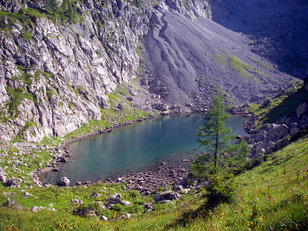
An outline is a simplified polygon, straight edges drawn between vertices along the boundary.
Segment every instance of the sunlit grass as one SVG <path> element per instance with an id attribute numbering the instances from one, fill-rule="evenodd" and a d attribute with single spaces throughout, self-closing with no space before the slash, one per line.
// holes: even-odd
<path id="1" fill-rule="evenodd" d="M 303 230 L 307 222 L 307 200 L 308 178 L 307 174 L 308 154 L 308 139 L 306 138 L 288 146 L 270 156 L 268 161 L 253 169 L 242 174 L 237 177 L 238 184 L 236 201 L 231 204 L 222 204 L 207 213 L 207 217 L 199 217 L 187 221 L 184 225 L 177 220 L 187 211 L 193 211 L 203 205 L 206 198 L 202 198 L 202 192 L 184 196 L 174 204 L 157 208 L 150 212 L 137 215 L 130 220 L 99 221 L 97 217 L 82 218 L 73 214 L 74 210 L 80 205 L 70 203 L 71 199 L 77 198 L 83 201 L 83 204 L 90 204 L 96 201 L 106 202 L 106 197 L 120 191 L 124 199 L 136 204 L 147 202 L 153 202 L 152 196 L 142 197 L 138 193 L 126 189 L 121 185 L 106 185 L 102 183 L 90 185 L 86 188 L 82 187 L 58 188 L 54 186 L 47 188 L 7 188 L 0 185 L 0 193 L 16 201 L 19 205 L 13 208 L 0 207 L 0 228 L 10 230 L 24 229 L 29 230 L 48 230 L 52 229 L 65 230 L 73 229 L 78 230 Z M 31 206 L 44 206 L 49 209 L 50 205 L 58 211 L 52 212 L 47 209 L 37 213 L 30 212 Z M 95 198 L 89 196 L 95 191 L 102 196 Z M 25 197 L 22 190 L 29 192 L 33 196 Z M 2 196 L 0 200 L 0 204 L 6 203 L 6 199 Z M 113 216 L 117 215 L 115 210 Z"/>

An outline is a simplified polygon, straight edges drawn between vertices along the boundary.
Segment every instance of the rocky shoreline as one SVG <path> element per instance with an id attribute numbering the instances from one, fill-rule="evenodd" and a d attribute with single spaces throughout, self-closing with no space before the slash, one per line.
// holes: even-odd
<path id="1" fill-rule="evenodd" d="M 160 187 L 175 185 L 186 185 L 189 178 L 189 167 L 194 158 L 191 157 L 186 159 L 174 159 L 154 164 L 146 169 L 122 175 L 122 176 L 116 179 L 108 179 L 104 181 L 100 180 L 93 182 L 89 181 L 85 182 L 77 182 L 76 185 L 84 186 L 93 183 L 101 182 L 108 183 L 126 183 L 126 188 L 137 190 L 143 195 L 148 195 L 153 193 Z M 254 126 L 254 122 L 256 118 L 253 114 L 244 112 L 240 109 L 229 110 L 228 113 L 235 115 L 240 115 L 246 117 L 247 119 L 244 124 L 244 128 L 248 135 L 244 137 L 236 137 L 239 139 L 245 139 L 252 148 L 252 158 L 256 158 L 263 155 L 277 150 L 287 145 L 291 136 L 292 136 L 307 123 L 307 109 L 305 106 L 305 109 L 297 112 L 301 112 L 282 119 L 285 121 L 278 121 L 277 124 L 269 124 L 257 130 Z M 140 119 L 117 124 L 103 130 L 96 131 L 74 139 L 67 140 L 62 143 L 56 148 L 58 152 L 54 157 L 53 164 L 42 169 L 35 171 L 33 177 L 35 184 L 42 186 L 47 185 L 47 182 L 41 182 L 39 179 L 39 175 L 48 171 L 58 171 L 57 164 L 59 162 L 67 162 L 70 155 L 68 144 L 85 139 L 95 135 L 108 133 L 118 128 L 151 119 L 157 118 L 160 116 L 173 115 L 169 114 L 163 113 L 156 116 L 150 116 Z M 293 129 L 295 125 L 297 129 Z"/>
<path id="2" fill-rule="evenodd" d="M 189 170 L 190 164 L 195 158 L 191 157 L 187 159 L 168 160 L 155 165 L 151 168 L 144 171 L 138 171 L 126 174 L 114 180 L 108 179 L 104 182 L 108 184 L 111 183 L 126 183 L 126 187 L 130 189 L 139 191 L 143 195 L 149 195 L 155 193 L 158 188 L 163 187 L 175 185 L 181 185 L 186 187 L 188 182 L 189 176 Z"/>
<path id="3" fill-rule="evenodd" d="M 41 186 L 48 185 L 48 183 L 40 180 L 40 175 L 47 172 L 54 171 L 59 171 L 58 164 L 59 163 L 67 162 L 70 157 L 71 157 L 71 153 L 69 149 L 69 144 L 74 142 L 83 140 L 96 135 L 109 133 L 116 129 L 126 126 L 138 123 L 146 120 L 155 119 L 159 117 L 159 115 L 149 115 L 149 116 L 137 119 L 136 120 L 126 121 L 122 123 L 117 123 L 113 125 L 102 130 L 98 130 L 76 138 L 66 140 L 62 142 L 59 146 L 55 147 L 56 154 L 53 157 L 52 163 L 48 165 L 41 169 L 37 169 L 37 170 L 33 172 L 33 177 L 32 177 L 34 182 L 37 186 Z"/>
<path id="4" fill-rule="evenodd" d="M 186 184 L 188 179 L 190 163 L 194 160 L 194 155 L 189 157 L 181 159 L 163 160 L 165 162 L 159 162 L 138 171 L 122 175 L 116 179 L 107 179 L 104 183 L 119 183 L 126 182 L 128 188 L 138 190 L 142 194 L 148 194 L 156 190 L 157 188 L 179 183 Z M 45 167 L 34 172 L 33 179 L 36 185 L 41 186 L 47 186 L 48 183 L 40 180 L 40 175 L 50 171 L 59 171 L 58 163 L 67 162 L 71 154 L 68 145 L 73 142 L 80 141 L 96 135 L 109 133 L 118 128 L 126 126 L 147 120 L 154 119 L 164 116 L 175 115 L 180 113 L 168 113 L 164 112 L 155 116 L 150 115 L 146 117 L 122 123 L 116 124 L 103 130 L 98 130 L 76 138 L 63 141 L 57 148 L 56 146 L 57 154 L 54 155 L 52 164 Z M 250 114 L 237 110 L 231 110 L 229 113 L 246 117 L 250 117 Z M 77 182 L 77 185 L 87 185 L 94 182 L 88 181 L 86 182 Z M 203 113 L 204 111 L 193 112 L 196 113 Z M 102 182 L 101 179 L 95 182 Z"/>

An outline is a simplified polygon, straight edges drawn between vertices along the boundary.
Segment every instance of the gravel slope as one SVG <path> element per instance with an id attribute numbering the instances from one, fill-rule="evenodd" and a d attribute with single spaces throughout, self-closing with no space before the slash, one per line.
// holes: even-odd
<path id="1" fill-rule="evenodd" d="M 239 105 L 249 102 L 257 102 L 264 98 L 273 94 L 283 88 L 289 85 L 292 77 L 277 71 L 276 67 L 259 56 L 251 52 L 249 48 L 249 39 L 244 36 L 240 33 L 234 32 L 206 18 L 199 18 L 193 21 L 181 15 L 174 11 L 170 10 L 165 12 L 160 19 L 159 15 L 153 19 L 153 26 L 149 33 L 142 39 L 142 57 L 144 64 L 147 83 L 151 91 L 161 96 L 164 102 L 170 105 L 177 104 L 195 109 L 199 107 L 207 107 L 215 93 L 215 89 L 218 88 L 224 91 L 234 104 Z"/>

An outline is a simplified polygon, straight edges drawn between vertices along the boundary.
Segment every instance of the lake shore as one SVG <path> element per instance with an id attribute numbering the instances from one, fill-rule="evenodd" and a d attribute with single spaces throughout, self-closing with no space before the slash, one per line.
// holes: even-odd
<path id="1" fill-rule="evenodd" d="M 145 189 L 147 188 L 151 190 L 158 187 L 169 185 L 173 183 L 181 181 L 187 177 L 189 169 L 190 164 L 193 159 L 192 157 L 188 160 L 172 160 L 164 161 L 163 159 L 164 165 L 159 162 L 138 171 L 133 172 L 128 174 L 124 174 L 120 177 L 120 180 L 116 179 L 111 179 L 105 182 L 110 182 L 114 183 L 119 181 L 123 181 L 127 182 L 130 188 L 136 189 L 142 192 L 146 191 Z M 62 162 L 67 162 L 72 153 L 70 151 L 68 145 L 73 142 L 80 141 L 99 134 L 109 133 L 118 128 L 138 123 L 143 121 L 152 119 L 156 119 L 163 116 L 170 116 L 178 114 L 176 112 L 171 114 L 162 114 L 154 116 L 148 116 L 143 118 L 114 125 L 103 130 L 95 131 L 85 135 L 72 139 L 67 140 L 63 142 L 57 147 L 58 153 L 54 156 L 52 164 L 45 167 L 45 168 L 35 171 L 34 176 L 35 179 L 39 179 L 42 174 L 52 171 L 58 171 L 59 169 L 58 164 Z M 245 114 L 236 112 L 231 114 L 241 115 L 245 117 Z M 42 185 L 49 184 L 42 179 Z M 78 182 L 78 184 L 87 184 L 90 182 Z M 136 178 L 137 180 L 133 179 Z"/>

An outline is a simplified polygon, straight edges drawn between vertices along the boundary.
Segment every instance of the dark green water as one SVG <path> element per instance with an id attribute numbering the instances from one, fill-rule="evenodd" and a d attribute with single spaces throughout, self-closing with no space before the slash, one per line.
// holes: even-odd
<path id="1" fill-rule="evenodd" d="M 197 129 L 203 122 L 203 115 L 197 114 L 192 115 L 170 116 L 144 122 L 134 125 L 118 129 L 108 134 L 98 135 L 85 140 L 73 143 L 69 146 L 72 152 L 72 156 L 67 163 L 60 165 L 60 172 L 50 172 L 41 177 L 51 183 L 56 183 L 61 177 L 65 176 L 69 178 L 72 186 L 78 181 L 82 181 L 104 179 L 111 177 L 117 177 L 124 173 L 135 171 L 149 167 L 158 162 L 170 159 L 183 158 L 190 157 L 196 153 L 200 152 L 198 142 L 197 144 L 195 134 Z M 245 118 L 237 116 L 232 116 L 227 120 L 227 125 L 232 128 L 234 133 L 240 135 L 244 135 L 243 123 Z"/>

